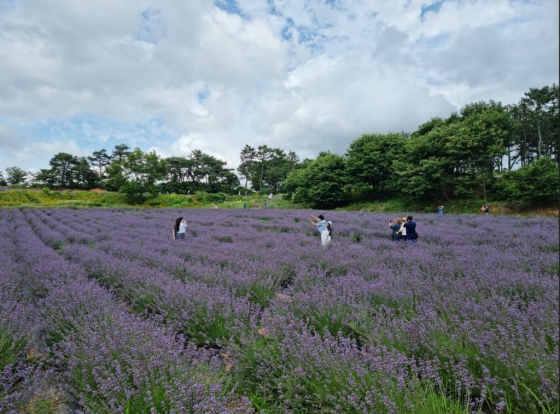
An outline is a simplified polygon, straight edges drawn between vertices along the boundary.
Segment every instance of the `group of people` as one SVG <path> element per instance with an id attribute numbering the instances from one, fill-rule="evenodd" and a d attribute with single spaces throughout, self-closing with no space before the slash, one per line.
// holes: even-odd
<path id="1" fill-rule="evenodd" d="M 389 225 L 393 232 L 392 235 L 393 241 L 405 240 L 409 242 L 416 242 L 418 238 L 418 235 L 416 231 L 416 224 L 413 220 L 413 217 L 409 215 L 408 217 L 394 219 L 395 221 L 390 220 Z M 332 221 L 327 221 L 323 215 L 319 215 L 318 217 L 311 215 L 309 219 L 310 223 L 316 227 L 321 237 L 321 244 L 323 248 L 326 248 L 332 240 L 332 236 L 333 226 Z M 172 231 L 172 238 L 175 240 L 184 240 L 188 226 L 186 220 L 182 217 L 180 217 L 175 220 L 175 224 Z"/>
<path id="2" fill-rule="evenodd" d="M 396 218 L 394 221 L 392 220 L 389 221 L 389 226 L 392 231 L 392 238 L 394 242 L 398 242 L 402 240 L 413 243 L 417 241 L 418 237 L 418 233 L 416 231 L 416 222 L 413 221 L 413 216 L 409 215 L 409 216 L 401 218 Z"/>

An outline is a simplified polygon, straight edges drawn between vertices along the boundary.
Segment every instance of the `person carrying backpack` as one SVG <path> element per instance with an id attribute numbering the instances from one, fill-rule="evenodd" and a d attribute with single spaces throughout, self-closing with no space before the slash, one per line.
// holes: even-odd
<path id="1" fill-rule="evenodd" d="M 317 218 L 311 215 L 309 220 L 311 224 L 317 227 L 317 229 L 321 235 L 321 243 L 324 249 L 330 243 L 331 239 L 328 227 L 323 215 L 319 215 Z"/>

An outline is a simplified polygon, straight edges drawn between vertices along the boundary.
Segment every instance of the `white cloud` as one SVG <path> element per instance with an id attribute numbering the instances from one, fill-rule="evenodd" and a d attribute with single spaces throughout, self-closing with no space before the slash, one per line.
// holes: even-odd
<path id="1" fill-rule="evenodd" d="M 263 144 L 294 150 L 303 157 L 316 155 L 321 150 L 344 152 L 349 142 L 363 133 L 412 130 L 433 116 L 445 116 L 469 102 L 492 99 L 506 103 L 516 102 L 528 89 L 558 82 L 558 2 L 551 0 L 531 1 L 493 0 L 447 0 L 421 17 L 423 8 L 437 2 L 424 0 L 393 0 L 338 2 L 319 0 L 237 0 L 239 14 L 227 12 L 206 1 L 177 2 L 169 0 L 100 0 L 95 2 L 15 0 L 15 7 L 0 12 L 0 115 L 6 122 L 0 125 L 0 146 L 18 152 L 14 161 L 39 168 L 59 150 L 81 154 L 123 142 L 146 149 L 157 148 L 164 154 L 186 154 L 196 148 L 228 160 L 229 165 L 235 165 L 242 146 Z M 51 152 L 46 157 L 34 155 L 33 144 Z M 48 129 L 36 127 L 52 123 L 59 126 Z M 8 157 L 0 156 L 0 169 Z M 60 143 L 73 143 L 61 150 Z"/>
<path id="2" fill-rule="evenodd" d="M 0 169 L 4 169 L 11 166 L 17 166 L 25 170 L 37 172 L 40 168 L 48 168 L 48 163 L 53 156 L 58 153 L 63 152 L 78 156 L 88 156 L 90 152 L 81 148 L 75 141 L 62 141 L 55 140 L 48 142 L 39 142 L 30 144 L 16 150 L 3 153 L 0 157 Z"/>
<path id="3" fill-rule="evenodd" d="M 6 123 L 0 122 L 0 150 L 4 151 L 8 151 L 15 150 L 21 147 L 26 141 L 26 137 L 15 128 L 11 125 Z"/>

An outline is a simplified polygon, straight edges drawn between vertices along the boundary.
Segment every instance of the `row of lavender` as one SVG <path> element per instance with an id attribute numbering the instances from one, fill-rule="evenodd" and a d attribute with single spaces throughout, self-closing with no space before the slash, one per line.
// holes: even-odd
<path id="1" fill-rule="evenodd" d="M 4 228 L 11 228 L 9 240 L 14 247 L 11 258 L 1 264 L 3 271 L 16 264 L 18 272 L 2 272 L 2 294 L 16 293 L 4 286 L 24 286 L 18 290 L 32 289 L 30 296 L 37 304 L 33 316 L 36 329 L 40 330 L 49 347 L 49 353 L 43 358 L 47 365 L 53 367 L 50 373 L 56 380 L 66 385 L 68 399 L 79 407 L 78 412 L 102 413 L 125 412 L 134 413 L 147 412 L 174 413 L 195 412 L 247 412 L 248 404 L 241 398 L 227 395 L 230 387 L 221 373 L 222 362 L 185 344 L 183 339 L 155 322 L 130 314 L 124 305 L 109 292 L 88 278 L 82 266 L 68 261 L 42 242 L 37 232 L 32 230 L 23 214 L 18 210 L 2 212 Z M 33 385 L 21 383 L 31 375 L 27 374 L 9 384 L 7 380 L 1 380 L 11 387 L 0 402 L 0 412 L 23 412 L 26 403 L 25 386 Z M 20 332 L 13 332 L 14 339 L 24 338 L 30 332 L 21 320 L 13 324 Z M 12 364 L 5 369 L 17 374 L 22 369 L 17 365 Z M 27 370 L 35 368 L 44 371 L 41 367 L 28 366 Z"/>
<path id="2" fill-rule="evenodd" d="M 16 251 L 12 238 L 13 234 L 9 221 L 0 213 L 0 412 L 14 411 L 21 400 L 29 400 L 35 380 L 40 380 L 34 377 L 34 367 L 25 361 L 25 355 L 32 336 L 38 329 L 32 303 L 24 297 L 25 287 L 21 280 Z"/>
<path id="3" fill-rule="evenodd" d="M 148 226 L 143 226 L 139 223 L 137 217 L 129 217 L 129 222 L 125 221 L 120 222 L 124 225 L 118 227 L 121 228 L 134 228 L 136 232 L 140 235 L 146 232 L 150 233 L 157 230 Z M 511 281 L 515 282 L 515 278 L 511 278 L 511 275 L 508 274 L 504 281 L 504 285 L 508 290 L 510 294 L 516 290 L 514 289 L 518 289 L 523 292 L 523 287 L 511 286 Z M 510 247 L 518 247 L 518 242 L 506 239 L 495 239 L 494 242 L 498 242 L 502 241 L 501 246 L 499 242 L 498 244 L 498 248 Z M 547 349 L 547 345 L 550 349 L 549 343 L 552 341 L 554 343 L 553 336 L 546 334 L 548 335 L 541 335 L 541 340 L 547 343 L 543 348 L 542 343 L 537 345 L 544 349 Z M 544 244 L 541 246 L 531 246 L 536 248 L 535 252 L 536 251 L 543 250 L 546 252 L 547 249 L 554 246 L 554 241 L 549 245 L 550 240 L 544 240 Z M 226 241 L 229 240 L 227 235 L 219 234 L 214 233 L 216 232 L 207 232 L 207 234 L 210 234 L 213 240 L 222 240 Z M 324 312 L 320 312 L 319 319 L 316 324 L 318 329 L 324 326 L 329 326 L 329 321 L 324 321 Z M 237 225 L 233 226 L 231 224 L 234 220 L 231 219 L 228 221 L 226 216 L 226 220 L 222 222 L 218 221 L 217 225 L 228 227 L 237 227 Z M 130 256 L 131 258 L 135 259 L 142 256 L 145 256 L 145 252 L 134 251 L 134 248 Z M 500 258 L 500 262 L 499 266 L 503 268 L 505 263 L 509 261 L 511 262 L 510 258 L 502 254 Z M 353 325 L 350 323 L 346 324 L 342 323 L 343 324 L 334 324 L 332 331 L 336 333 L 335 328 L 346 327 Z M 161 226 L 159 232 L 163 234 L 161 234 L 159 242 L 160 243 L 165 240 L 165 236 L 162 236 L 168 232 L 162 231 L 166 226 Z M 114 234 L 116 240 L 119 240 L 123 238 L 128 239 L 126 232 L 123 232 L 123 234 Z M 257 232 L 261 232 L 268 226 L 263 226 L 259 223 L 253 227 L 257 228 Z M 301 312 L 301 314 L 306 316 L 307 319 L 309 313 L 311 313 L 311 317 L 318 312 L 310 312 L 309 309 L 304 309 L 305 312 Z M 277 223 L 269 227 L 269 229 L 274 232 L 278 232 L 279 227 L 278 227 Z M 212 221 L 201 221 L 202 227 L 206 227 L 210 224 L 215 223 Z M 535 270 L 539 271 L 539 269 L 542 271 L 548 269 L 546 262 L 541 263 L 542 267 Z M 243 234 L 248 237 L 249 240 L 254 239 L 256 235 L 247 235 L 246 229 L 245 227 Z M 289 226 L 287 227 L 281 227 L 280 233 L 290 232 Z M 265 222 L 271 218 L 269 217 L 261 217 L 260 220 Z M 238 217 L 240 219 L 239 222 L 246 222 L 246 218 Z M 225 262 L 220 258 L 220 266 L 223 267 Z M 242 236 L 242 234 L 236 234 L 228 230 L 229 235 L 233 233 L 236 236 Z M 140 236 L 137 237 L 135 234 L 134 238 L 141 241 L 142 237 Z M 305 240 L 301 241 L 300 239 L 300 248 L 302 244 L 306 244 Z M 424 292 L 425 294 L 423 295 L 424 299 L 429 296 L 425 295 L 429 292 Z M 254 253 L 251 253 L 251 257 L 258 257 Z M 473 240 L 473 242 L 478 241 L 477 245 L 478 244 L 482 244 L 478 240 Z M 452 227 L 450 227 L 448 232 L 452 232 Z M 328 274 L 331 270 L 327 269 L 326 274 Z M 208 254 L 206 254 L 206 261 L 208 261 Z M 223 279 L 223 275 L 220 275 L 219 279 Z M 112 246 L 118 249 L 119 245 Z M 275 220 L 275 221 L 279 222 L 283 219 Z M 204 259 L 204 255 L 198 257 Z M 516 267 L 514 262 L 512 269 Z M 224 334 L 224 332 L 218 332 L 218 334 Z M 201 239 L 203 245 L 206 243 Z M 269 242 L 267 242 L 268 246 L 266 246 L 270 248 Z M 522 273 L 520 279 L 523 279 L 523 275 Z M 306 300 L 301 302 L 308 302 L 307 297 Z M 124 254 L 122 252 L 117 254 L 121 255 Z M 340 313 L 340 308 L 336 311 Z M 450 224 L 448 223 L 438 223 L 441 224 Z M 325 268 L 329 268 L 328 264 Z M 494 266 L 490 266 L 491 270 Z M 554 292 L 553 288 L 550 292 Z M 104 238 L 108 237 L 105 234 Z M 278 260 L 274 262 L 279 263 Z M 153 283 L 151 287 L 155 286 Z M 212 256 L 216 256 L 213 253 Z M 152 261 L 152 267 L 154 264 Z M 235 267 L 241 267 L 240 265 Z M 213 272 L 216 269 L 212 269 Z M 491 289 L 494 286 L 490 286 Z M 291 302 L 294 299 L 290 299 Z M 326 315 L 328 317 L 328 311 Z M 455 273 L 456 268 L 453 272 Z M 340 229 L 343 231 L 345 229 Z M 453 240 L 458 240 L 457 238 Z M 285 256 L 284 254 L 280 256 Z M 488 232 L 488 229 L 485 230 Z M 344 269 L 344 266 L 341 268 Z M 313 269 L 313 265 L 311 268 Z M 492 240 L 489 241 L 492 242 Z M 212 243 L 212 241 L 209 242 Z M 122 251 L 122 245 L 121 248 Z M 344 270 L 341 271 L 344 272 Z M 488 286 L 485 287 L 488 288 Z"/>
<path id="4" fill-rule="evenodd" d="M 281 410 L 328 408 L 343 410 L 418 412 L 417 402 L 425 399 L 426 386 L 432 386 L 448 395 L 479 397 L 497 408 L 539 410 L 539 402 L 553 406 L 557 401 L 558 328 L 555 316 L 558 312 L 557 231 L 552 220 L 522 220 L 486 217 L 443 218 L 421 217 L 419 227 L 422 242 L 414 246 L 392 244 L 387 237 L 387 217 L 362 214 L 332 213 L 336 231 L 332 247 L 323 252 L 304 212 L 253 212 L 197 211 L 189 215 L 189 237 L 186 243 L 170 241 L 170 225 L 176 212 L 161 210 L 151 212 L 35 210 L 24 213 L 39 236 L 129 304 L 129 310 L 144 312 L 161 325 L 183 334 L 193 345 L 221 346 L 228 374 L 237 384 L 236 393 L 250 397 L 254 405 Z"/>

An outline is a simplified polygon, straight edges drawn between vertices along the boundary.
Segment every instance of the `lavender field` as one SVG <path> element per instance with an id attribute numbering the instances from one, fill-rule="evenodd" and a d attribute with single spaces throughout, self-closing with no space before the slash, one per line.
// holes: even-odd
<path id="1" fill-rule="evenodd" d="M 322 250 L 319 235 L 307 220 L 311 211 L 251 210 L 3 209 L 0 218 L 0 413 L 24 412 L 48 384 L 60 386 L 71 410 L 87 413 L 309 413 L 314 412 L 359 413 L 558 413 L 559 315 L 558 222 L 552 219 L 481 216 L 417 215 L 418 244 L 392 243 L 387 220 L 396 217 L 381 214 L 334 212 L 326 214 L 335 229 L 330 247 Z M 171 240 L 171 231 L 175 218 L 184 215 L 188 223 L 186 240 Z"/>

